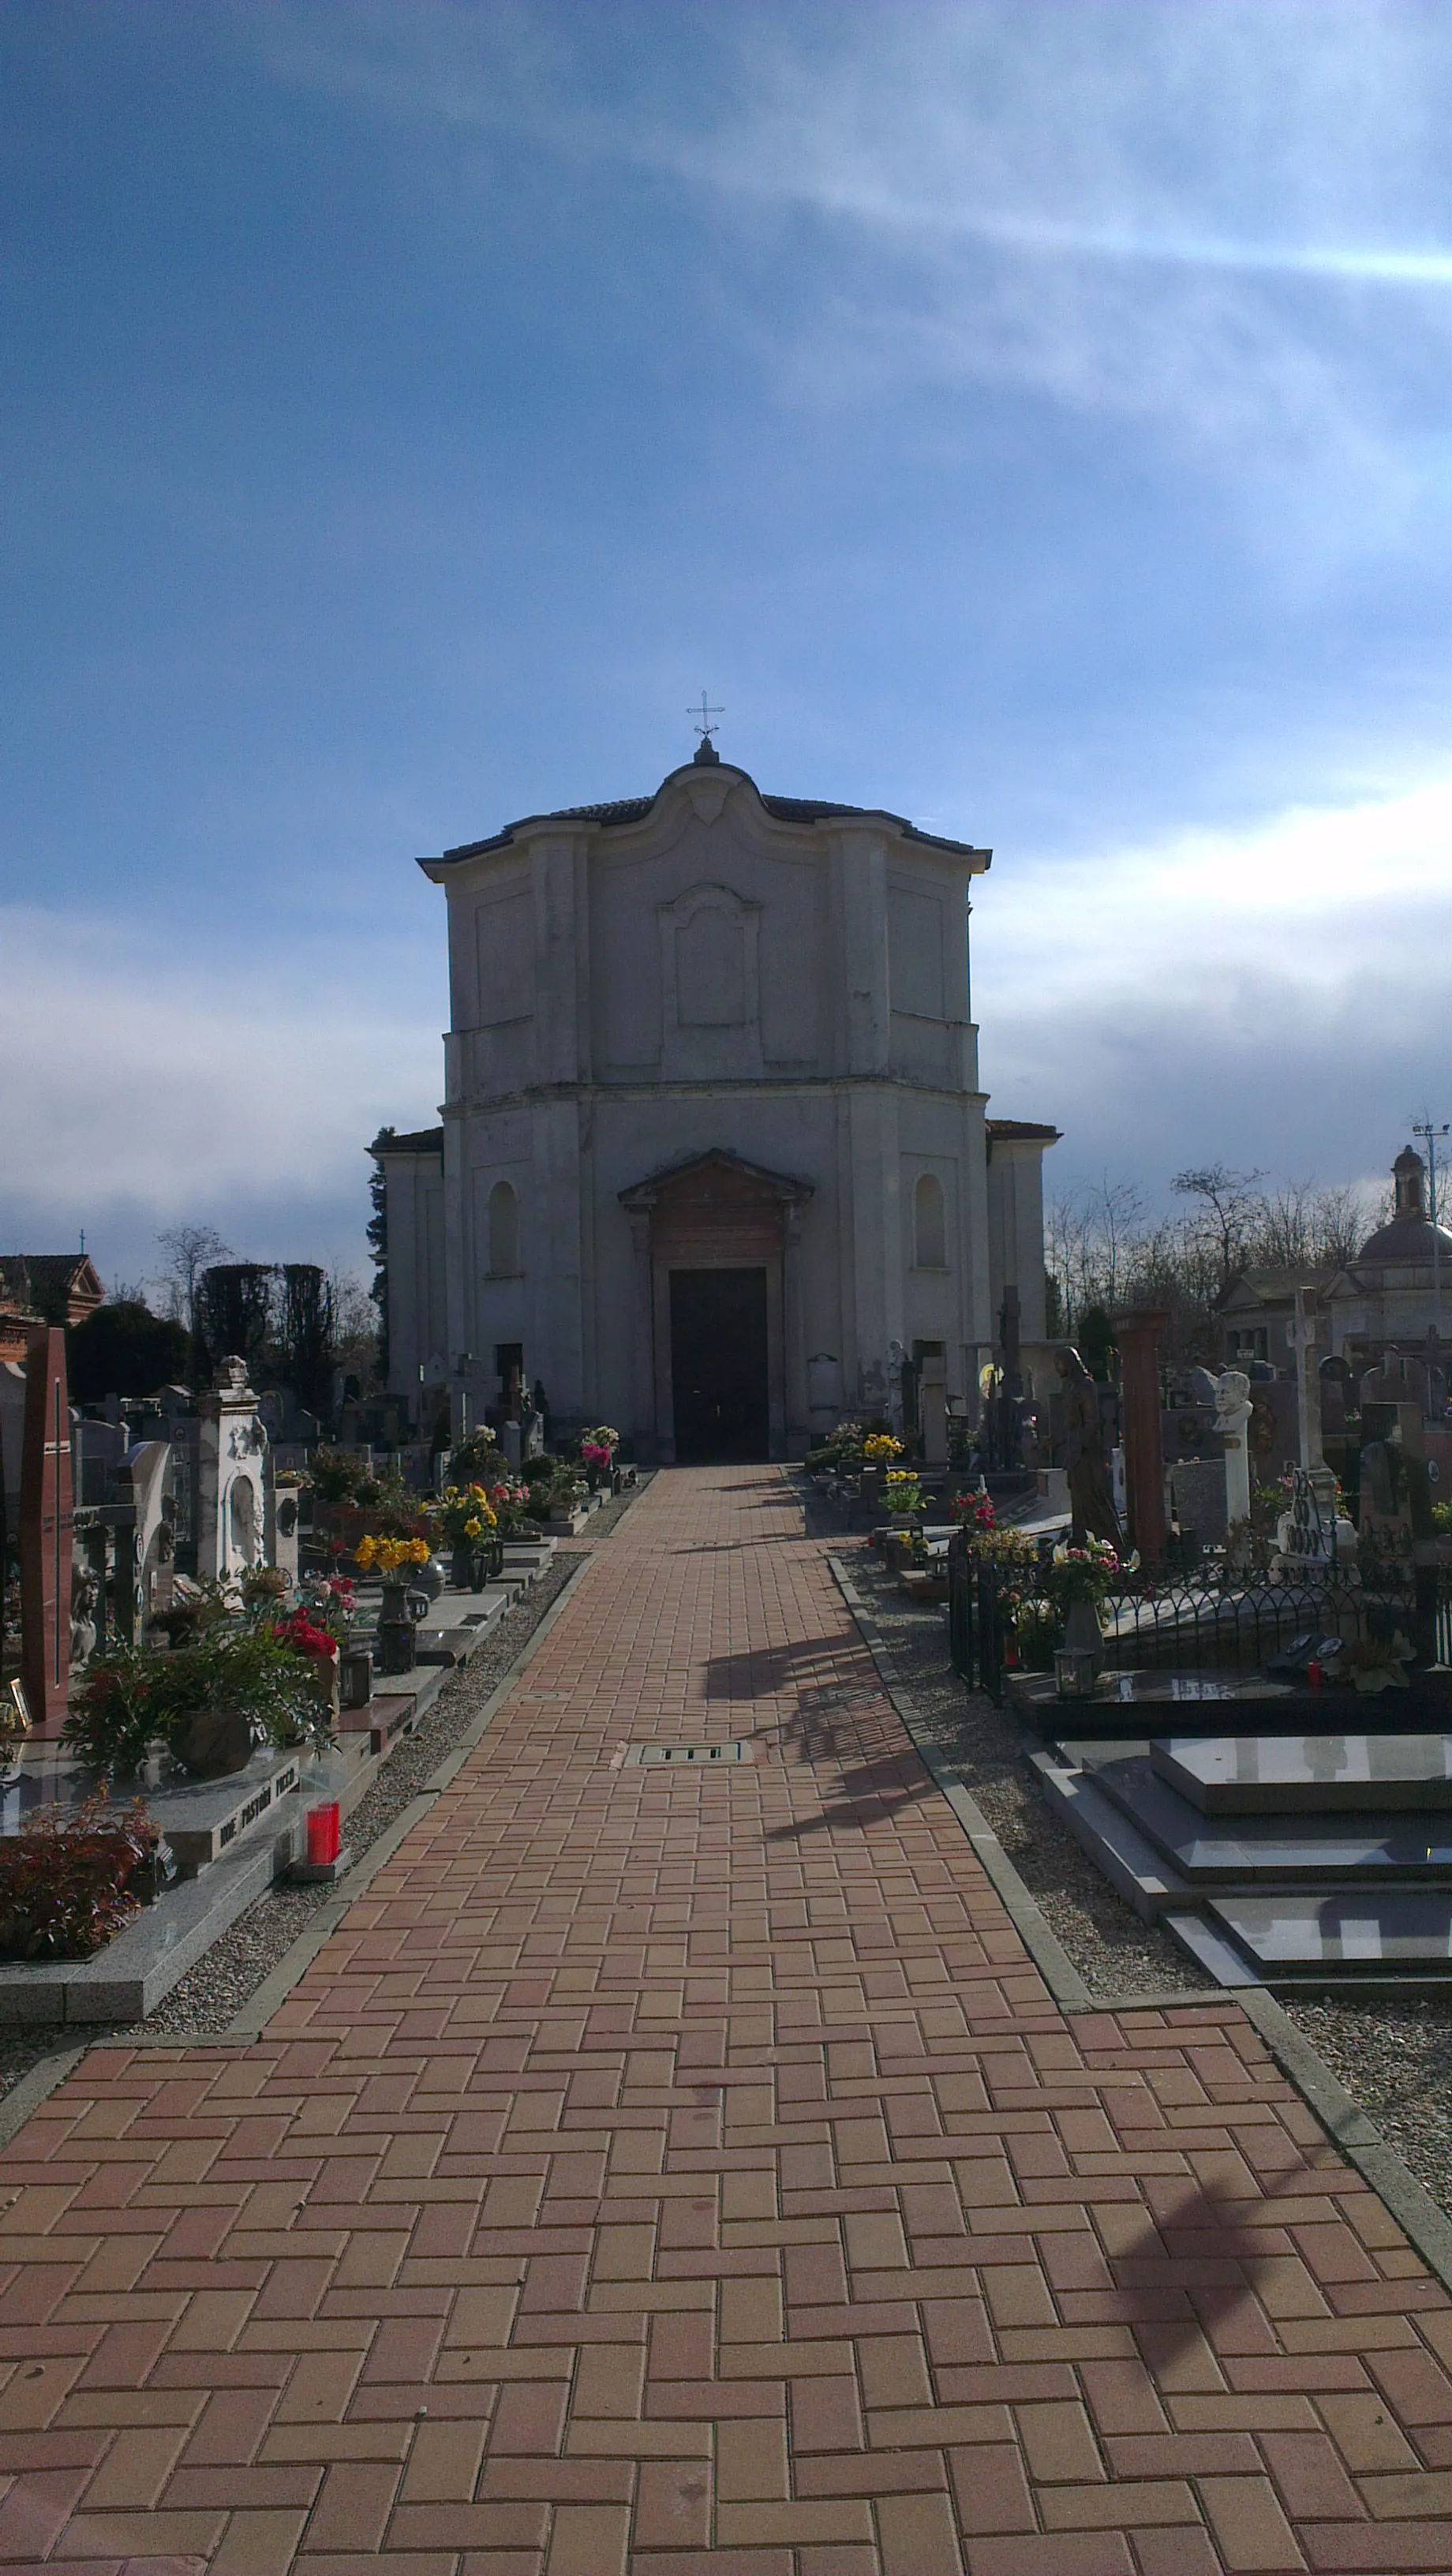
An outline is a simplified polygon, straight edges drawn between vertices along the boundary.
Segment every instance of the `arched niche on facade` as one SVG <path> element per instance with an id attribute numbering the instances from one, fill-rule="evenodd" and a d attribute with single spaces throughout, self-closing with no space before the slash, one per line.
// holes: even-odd
<path id="1" fill-rule="evenodd" d="M 500 1180 L 491 1187 L 487 1204 L 487 1232 L 488 1274 L 493 1277 L 517 1276 L 521 1269 L 518 1195 L 510 1182 Z"/>
<path id="2" fill-rule="evenodd" d="M 942 1270 L 947 1268 L 946 1202 L 943 1186 L 935 1174 L 923 1173 L 916 1182 L 913 1195 L 914 1264 L 917 1268 Z"/>

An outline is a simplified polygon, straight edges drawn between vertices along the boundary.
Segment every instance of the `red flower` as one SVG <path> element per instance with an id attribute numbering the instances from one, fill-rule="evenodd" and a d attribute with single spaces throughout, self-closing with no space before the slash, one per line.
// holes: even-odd
<path id="1" fill-rule="evenodd" d="M 337 1652 L 336 1641 L 324 1631 L 314 1626 L 303 1612 L 297 1612 L 285 1623 L 274 1628 L 272 1633 L 295 1651 L 321 1659 L 331 1659 Z"/>

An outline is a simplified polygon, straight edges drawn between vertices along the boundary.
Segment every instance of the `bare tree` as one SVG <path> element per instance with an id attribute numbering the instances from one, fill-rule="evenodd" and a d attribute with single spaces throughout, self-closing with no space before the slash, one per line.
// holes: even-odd
<path id="1" fill-rule="evenodd" d="M 333 1356 L 337 1365 L 347 1373 L 356 1374 L 364 1385 L 380 1373 L 380 1313 L 369 1290 L 357 1274 L 334 1267 L 329 1282 L 333 1313 Z"/>
<path id="2" fill-rule="evenodd" d="M 1272 1192 L 1262 1193 L 1250 1214 L 1244 1248 L 1252 1264 L 1272 1268 L 1312 1267 L 1320 1261 L 1314 1184 L 1305 1180 L 1289 1183 Z"/>
<path id="3" fill-rule="evenodd" d="M 1142 1194 L 1132 1182 L 1111 1179 L 1106 1172 L 1094 1189 L 1067 1194 L 1051 1202 L 1046 1215 L 1046 1265 L 1058 1293 L 1060 1319 L 1066 1334 L 1078 1331 L 1087 1312 L 1097 1308 L 1110 1313 L 1129 1291 L 1149 1237 Z"/>
<path id="4" fill-rule="evenodd" d="M 1317 1193 L 1317 1229 L 1322 1258 L 1340 1268 L 1353 1262 L 1361 1245 L 1377 1221 L 1378 1204 L 1371 1193 L 1353 1183 L 1326 1188 Z"/>
<path id="5" fill-rule="evenodd" d="M 1315 1268 L 1343 1266 L 1352 1260 L 1376 1218 L 1365 1191 L 1353 1184 L 1321 1189 L 1308 1179 L 1261 1194 L 1251 1219 L 1245 1248 L 1250 1263 L 1268 1268 Z"/>
<path id="6" fill-rule="evenodd" d="M 211 1226 L 181 1224 L 158 1232 L 156 1240 L 167 1257 L 164 1278 L 171 1310 L 191 1334 L 195 1332 L 197 1283 L 203 1270 L 232 1259 L 232 1249 Z"/>
<path id="7" fill-rule="evenodd" d="M 1112 1312 L 1124 1297 L 1126 1276 L 1143 1242 L 1145 1231 L 1145 1210 L 1142 1194 L 1134 1184 L 1124 1181 L 1111 1182 L 1106 1172 L 1092 1198 L 1092 1216 L 1098 1240 L 1099 1267 L 1102 1293 L 1098 1300 Z"/>
<path id="8" fill-rule="evenodd" d="M 1220 1296 L 1227 1294 L 1238 1269 L 1244 1266 L 1245 1244 L 1260 1202 L 1256 1188 L 1265 1175 L 1259 1168 L 1244 1173 L 1219 1163 L 1209 1166 L 1188 1168 L 1174 1175 L 1172 1185 L 1177 1193 L 1200 1201 L 1200 1229 L 1217 1246 Z"/>
<path id="9" fill-rule="evenodd" d="M 1079 1194 L 1069 1194 L 1050 1200 L 1045 1213 L 1045 1244 L 1046 1270 L 1057 1291 L 1059 1318 L 1063 1332 L 1071 1335 L 1084 1302 L 1084 1284 L 1089 1268 L 1089 1224 L 1084 1202 Z"/>

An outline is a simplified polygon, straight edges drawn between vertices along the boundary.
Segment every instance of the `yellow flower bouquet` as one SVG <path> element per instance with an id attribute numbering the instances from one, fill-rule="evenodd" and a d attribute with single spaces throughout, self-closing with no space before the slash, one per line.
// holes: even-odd
<path id="1" fill-rule="evenodd" d="M 482 1484 L 472 1483 L 463 1487 L 447 1486 L 440 1498 L 439 1511 L 445 1536 L 453 1547 L 489 1537 L 497 1526 L 497 1515 Z"/>
<path id="2" fill-rule="evenodd" d="M 427 1564 L 431 1552 L 426 1540 L 365 1535 L 358 1541 L 354 1561 L 362 1572 L 377 1570 L 385 1582 L 396 1580 L 407 1567 Z"/>

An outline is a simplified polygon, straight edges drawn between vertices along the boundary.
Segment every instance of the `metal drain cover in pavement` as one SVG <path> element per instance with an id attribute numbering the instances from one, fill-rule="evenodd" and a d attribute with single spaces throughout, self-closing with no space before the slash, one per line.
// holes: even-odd
<path id="1" fill-rule="evenodd" d="M 623 1751 L 622 1766 L 642 1766 L 668 1763 L 680 1767 L 691 1765 L 700 1768 L 749 1761 L 751 1757 L 744 1739 L 696 1745 L 685 1745 L 646 1741 L 629 1744 Z"/>

